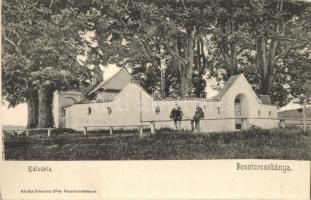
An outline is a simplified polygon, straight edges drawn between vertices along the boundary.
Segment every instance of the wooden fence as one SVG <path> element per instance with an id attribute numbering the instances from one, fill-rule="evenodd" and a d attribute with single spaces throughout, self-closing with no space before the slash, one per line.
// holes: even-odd
<path id="1" fill-rule="evenodd" d="M 107 126 L 82 126 L 83 130 L 83 134 L 86 135 L 88 134 L 89 129 L 94 128 L 107 129 L 108 127 L 109 131 L 109 134 L 112 135 L 114 131 L 115 128 L 124 128 L 122 127 L 127 128 L 136 128 L 134 127 L 138 128 L 139 132 L 139 135 L 142 136 L 143 134 L 143 129 L 144 127 L 148 127 L 148 125 L 144 125 L 143 124 L 139 125 L 123 125 Z"/>
<path id="2" fill-rule="evenodd" d="M 295 125 L 293 126 L 303 127 L 304 125 L 302 121 L 302 119 L 298 118 L 246 118 L 240 117 L 242 118 L 205 118 L 200 120 L 199 122 L 200 123 L 200 121 L 206 121 L 225 120 L 241 120 L 241 126 L 245 128 L 249 128 L 251 124 L 249 124 L 249 120 L 276 120 L 279 122 L 278 125 L 279 128 L 285 128 L 286 126 L 286 121 L 290 121 L 301 122 L 301 124 L 293 123 L 288 124 L 291 125 Z M 170 119 L 166 119 L 168 120 L 145 120 L 141 122 L 145 123 L 149 123 L 150 129 L 151 134 L 154 134 L 156 129 L 156 123 L 167 122 L 174 122 Z M 194 123 L 190 125 L 194 127 L 196 122 L 191 119 L 183 119 L 180 121 L 189 121 L 192 123 Z M 308 119 L 307 122 L 306 126 L 311 127 L 311 119 Z M 197 130 L 193 130 L 196 132 L 200 132 L 201 130 L 199 129 Z M 198 127 L 200 127 L 200 124 L 199 125 Z"/>
<path id="3" fill-rule="evenodd" d="M 115 128 L 137 128 L 140 136 L 142 137 L 144 134 L 144 127 L 150 128 L 150 133 L 153 134 L 156 132 L 156 123 L 167 122 L 173 122 L 173 120 L 169 119 L 165 120 L 144 120 L 140 122 L 142 123 L 135 125 L 124 125 L 102 126 L 80 126 L 83 130 L 83 135 L 87 135 L 90 133 L 88 133 L 92 128 L 101 129 L 99 130 L 109 129 L 109 135 L 113 134 Z M 249 125 L 249 120 L 276 120 L 279 122 L 278 125 L 279 128 L 285 128 L 286 126 L 286 121 L 293 122 L 302 122 L 302 119 L 298 118 L 205 118 L 200 120 L 200 121 L 204 121 L 227 120 L 237 120 L 237 119 L 241 120 L 242 128 L 248 128 L 250 124 Z M 16 134 L 19 132 L 25 132 L 27 137 L 28 135 L 29 137 L 31 131 L 41 131 L 39 130 L 47 131 L 47 137 L 51 137 L 51 131 L 58 128 L 38 128 L 36 129 L 10 129 L 2 130 L 8 132 L 12 135 L 13 134 L 11 133 Z M 191 125 L 195 127 L 195 123 L 196 122 L 191 119 L 182 119 L 181 121 L 193 123 L 194 124 Z M 292 125 L 300 127 L 305 125 L 304 124 L 294 123 L 289 123 L 289 125 Z M 308 119 L 307 122 L 306 126 L 311 127 L 311 119 Z M 193 131 L 197 132 L 202 131 L 199 129 Z M 197 127 L 200 127 L 200 123 L 199 126 Z"/>
<path id="4" fill-rule="evenodd" d="M 1 131 L 5 131 L 11 134 L 12 135 L 17 134 L 23 132 L 25 132 L 27 137 L 28 136 L 29 136 L 31 131 L 41 131 L 39 130 L 47 131 L 47 136 L 50 137 L 51 137 L 51 133 L 53 129 L 54 130 L 58 128 L 34 128 L 32 129 L 6 129 Z"/>

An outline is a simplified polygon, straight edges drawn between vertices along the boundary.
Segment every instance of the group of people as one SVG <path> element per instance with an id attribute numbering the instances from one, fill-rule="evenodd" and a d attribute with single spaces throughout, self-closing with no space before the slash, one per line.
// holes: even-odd
<path id="1" fill-rule="evenodd" d="M 198 131 L 200 128 L 200 121 L 203 117 L 204 119 L 204 112 L 202 108 L 197 104 L 196 107 L 193 117 L 191 119 L 191 123 L 192 131 Z M 181 122 L 184 116 L 183 112 L 182 111 L 181 107 L 176 105 L 171 111 L 170 116 L 170 117 L 174 122 L 176 128 L 178 131 L 181 127 Z M 187 117 L 186 117 L 186 118 L 190 119 Z"/>

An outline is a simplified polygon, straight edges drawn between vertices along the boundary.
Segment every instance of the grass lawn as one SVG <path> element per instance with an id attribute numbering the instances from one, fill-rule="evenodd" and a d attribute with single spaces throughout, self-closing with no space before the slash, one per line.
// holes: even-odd
<path id="1" fill-rule="evenodd" d="M 5 160 L 183 160 L 206 159 L 276 159 L 299 160 L 311 160 L 311 136 L 304 136 L 301 130 L 296 128 L 288 129 L 273 129 L 269 130 L 257 129 L 251 129 L 239 132 L 230 132 L 203 134 L 191 134 L 188 132 L 177 132 L 170 130 L 158 130 L 156 134 L 147 136 L 140 138 L 136 135 L 122 135 L 110 137 L 103 137 L 98 134 L 86 137 L 76 133 L 64 133 L 50 138 L 37 136 L 12 138 L 8 137 L 4 138 L 5 156 Z"/>

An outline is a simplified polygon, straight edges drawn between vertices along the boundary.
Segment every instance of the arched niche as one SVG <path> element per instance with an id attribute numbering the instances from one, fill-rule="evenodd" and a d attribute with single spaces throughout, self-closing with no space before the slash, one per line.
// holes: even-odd
<path id="1" fill-rule="evenodd" d="M 241 93 L 237 95 L 236 96 L 234 100 L 234 104 L 235 118 L 235 128 L 238 129 L 242 129 L 243 127 L 242 118 L 248 118 L 249 114 L 249 109 L 248 100 L 246 95 L 242 93 Z"/>

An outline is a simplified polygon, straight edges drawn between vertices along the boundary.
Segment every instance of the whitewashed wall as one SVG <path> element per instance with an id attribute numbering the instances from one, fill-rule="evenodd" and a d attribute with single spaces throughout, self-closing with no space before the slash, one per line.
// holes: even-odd
<path id="1" fill-rule="evenodd" d="M 66 118 L 65 114 L 67 113 L 62 113 L 62 107 L 64 107 L 75 104 L 81 100 L 83 96 L 81 92 L 73 91 L 55 91 L 53 95 L 53 113 L 54 123 L 56 128 L 63 128 L 66 126 L 65 122 Z"/>
<path id="2" fill-rule="evenodd" d="M 157 121 L 158 120 L 170 120 L 169 116 L 171 111 L 175 106 L 176 102 L 180 106 L 182 110 L 184 115 L 183 119 L 191 119 L 193 118 L 197 103 L 203 109 L 204 113 L 204 118 L 209 119 L 226 118 L 226 113 L 222 111 L 221 103 L 215 102 L 210 102 L 203 100 L 181 100 L 179 101 L 154 101 L 154 109 L 153 120 Z M 201 128 L 202 132 L 221 131 L 230 129 L 224 121 L 225 120 L 201 120 Z M 166 127 L 171 128 L 175 128 L 174 122 L 156 122 L 156 128 L 164 128 Z M 191 129 L 191 125 L 190 121 L 182 121 L 180 126 L 184 129 Z M 160 113 L 155 114 L 155 110 L 158 105 L 160 109 Z M 221 109 L 218 111 L 218 107 Z"/>
<path id="3" fill-rule="evenodd" d="M 204 109 L 205 119 L 214 119 L 212 120 L 201 120 L 201 132 L 224 131 L 235 130 L 235 119 L 221 119 L 224 118 L 235 118 L 234 100 L 237 95 L 241 94 L 245 95 L 246 103 L 244 106 L 244 117 L 258 118 L 258 110 L 261 110 L 261 118 L 277 118 L 277 111 L 275 106 L 259 104 L 261 103 L 243 75 L 241 76 L 231 88 L 227 92 L 223 97 L 220 102 L 210 102 L 206 100 L 181 100 L 171 101 L 167 100 L 159 101 L 153 101 L 150 95 L 145 92 L 141 87 L 134 84 L 128 84 L 112 102 L 88 104 L 76 104 L 66 109 L 67 120 L 66 121 L 66 127 L 76 129 L 82 129 L 83 126 L 136 126 L 140 125 L 140 118 L 144 121 L 149 121 L 170 120 L 170 113 L 176 104 L 180 106 L 184 114 L 184 119 L 192 118 L 197 104 Z M 266 128 L 270 128 L 279 126 L 277 120 L 261 119 L 250 119 L 248 124 Z M 173 121 L 167 121 L 165 122 L 156 122 L 156 128 L 175 128 Z M 183 121 L 181 124 L 183 129 L 191 129 L 190 121 Z M 156 107 L 160 107 L 160 112 L 156 113 Z M 111 114 L 108 113 L 108 107 L 111 107 Z M 92 112 L 88 115 L 88 107 Z"/>
<path id="4" fill-rule="evenodd" d="M 143 103 L 141 107 L 151 107 L 152 98 L 142 89 L 138 86 L 134 84 L 130 84 L 123 89 L 119 95 L 115 97 L 114 101 L 110 102 L 100 103 L 80 104 L 76 104 L 67 108 L 66 111 L 67 115 L 66 126 L 68 128 L 77 129 L 81 130 L 83 126 L 116 126 L 120 125 L 125 126 L 130 126 L 139 125 L 140 121 L 140 98 Z M 112 108 L 111 109 L 111 113 L 108 112 L 108 107 Z M 89 115 L 88 111 L 89 107 L 91 109 L 91 113 Z"/>
<path id="5" fill-rule="evenodd" d="M 248 121 L 249 125 L 253 125 L 258 126 L 264 128 L 272 128 L 278 126 L 278 121 L 272 118 L 277 118 L 277 107 L 272 105 L 268 105 L 262 104 L 249 84 L 244 76 L 240 76 L 237 80 L 235 84 L 226 92 L 222 99 L 222 104 L 224 105 L 224 109 L 229 117 L 235 117 L 234 102 L 237 95 L 242 94 L 246 96 L 247 102 L 246 108 L 244 106 L 245 113 L 243 117 L 252 118 L 266 118 L 264 119 L 249 119 Z M 230 122 L 234 128 L 234 119 Z M 257 115 L 260 110 L 261 116 Z M 266 119 L 270 117 L 272 119 Z M 268 115 L 270 111 L 270 116 Z"/>

